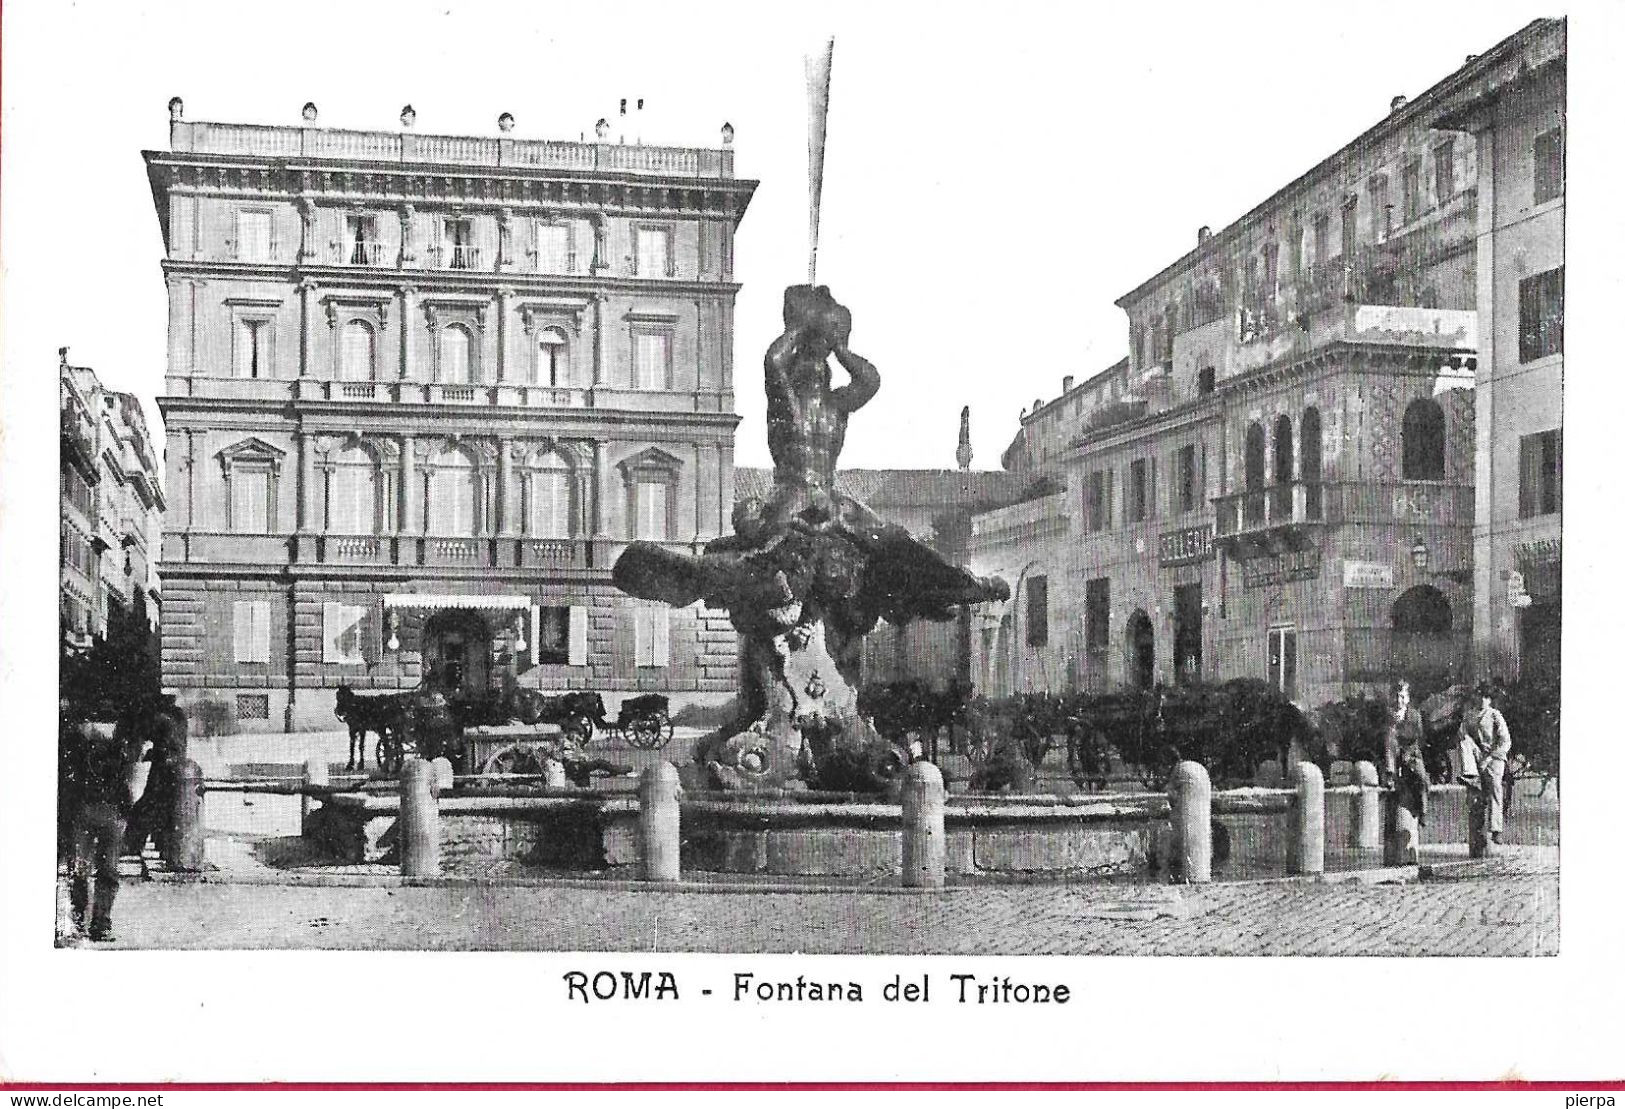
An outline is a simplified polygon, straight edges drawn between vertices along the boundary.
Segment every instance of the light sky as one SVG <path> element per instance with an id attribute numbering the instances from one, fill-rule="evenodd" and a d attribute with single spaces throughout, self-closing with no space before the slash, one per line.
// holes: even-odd
<path id="1" fill-rule="evenodd" d="M 1025 406 L 1056 395 L 1063 375 L 1089 376 L 1126 353 L 1127 322 L 1112 301 L 1193 246 L 1198 225 L 1221 227 L 1379 119 L 1396 93 L 1414 95 L 1547 10 L 1523 2 L 1315 4 L 1248 5 L 1062 4 L 578 5 L 479 3 L 225 3 L 8 0 L 5 5 L 4 218 L 9 358 L 46 374 L 63 344 L 113 386 L 150 399 L 162 386 L 166 326 L 160 235 L 139 151 L 167 147 L 167 99 L 183 96 L 188 119 L 293 125 L 309 99 L 330 127 L 396 129 L 400 107 L 413 104 L 419 132 L 494 135 L 499 112 L 515 113 L 518 137 L 577 138 L 625 97 L 646 99 L 645 141 L 715 146 L 724 120 L 736 127 L 737 173 L 762 181 L 736 241 L 739 463 L 767 463 L 759 360 L 778 329 L 782 287 L 806 279 L 806 53 L 836 37 L 819 276 L 854 312 L 853 349 L 876 363 L 885 381 L 878 399 L 852 423 L 843 466 L 953 467 L 959 407 L 970 404 L 976 467 L 995 468 Z"/>

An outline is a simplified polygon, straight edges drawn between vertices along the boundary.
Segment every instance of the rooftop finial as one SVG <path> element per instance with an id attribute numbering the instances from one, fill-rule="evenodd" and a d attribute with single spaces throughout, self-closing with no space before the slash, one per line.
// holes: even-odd
<path id="1" fill-rule="evenodd" d="M 1403 94 L 1392 97 L 1390 104 L 1390 112 L 1396 111 L 1405 106 L 1407 102 L 1407 97 Z"/>
<path id="2" fill-rule="evenodd" d="M 513 129 L 515 125 L 515 118 L 510 112 L 503 112 L 498 118 L 498 126 L 500 131 L 504 133 L 510 133 Z"/>
<path id="3" fill-rule="evenodd" d="M 600 118 L 595 125 L 595 132 L 597 139 L 601 142 L 607 138 L 610 127 L 606 118 Z"/>
<path id="4" fill-rule="evenodd" d="M 960 416 L 959 438 L 956 459 L 960 471 L 969 471 L 973 456 L 970 437 L 970 410 L 968 405 L 963 407 Z"/>
<path id="5" fill-rule="evenodd" d="M 409 104 L 403 107 L 400 116 L 401 127 L 410 129 L 414 126 L 417 114 L 414 108 Z"/>
<path id="6" fill-rule="evenodd" d="M 317 105 L 313 102 L 306 102 L 302 109 L 302 119 L 307 123 L 314 124 L 318 118 L 318 112 Z"/>
<path id="7" fill-rule="evenodd" d="M 168 109 L 170 118 L 172 122 L 178 122 L 183 119 L 184 109 L 184 103 L 181 97 L 177 96 L 171 98 L 168 102 Z"/>
<path id="8" fill-rule="evenodd" d="M 735 132 L 733 125 L 729 122 L 725 122 L 722 126 L 721 133 L 721 140 L 723 145 L 727 146 L 732 144 L 734 138 Z"/>
<path id="9" fill-rule="evenodd" d="M 67 346 L 59 347 L 59 356 L 61 365 L 65 368 L 68 364 L 68 353 L 69 349 Z"/>

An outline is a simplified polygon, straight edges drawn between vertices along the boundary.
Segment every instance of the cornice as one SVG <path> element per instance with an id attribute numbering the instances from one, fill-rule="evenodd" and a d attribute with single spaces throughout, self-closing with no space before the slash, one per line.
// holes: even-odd
<path id="1" fill-rule="evenodd" d="M 736 296 L 743 286 L 737 282 L 703 282 L 657 278 L 622 278 L 604 275 L 597 276 L 431 269 L 401 269 L 237 262 L 230 260 L 180 259 L 161 259 L 164 276 L 205 280 L 212 278 L 285 282 L 294 285 L 306 280 L 337 295 L 368 294 L 385 287 L 397 292 L 402 285 L 412 285 L 420 295 L 433 296 L 448 292 L 476 291 L 493 295 L 506 289 L 516 296 L 616 294 L 688 298 Z"/>

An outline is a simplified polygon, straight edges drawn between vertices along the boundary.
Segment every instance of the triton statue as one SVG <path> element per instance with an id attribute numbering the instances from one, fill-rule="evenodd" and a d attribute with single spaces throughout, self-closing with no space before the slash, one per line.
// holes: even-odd
<path id="1" fill-rule="evenodd" d="M 960 606 L 1010 596 L 1003 580 L 974 578 L 836 487 L 836 465 L 850 415 L 874 397 L 881 383 L 875 368 L 848 348 L 852 316 L 823 286 L 793 286 L 784 293 L 785 333 L 770 346 L 765 360 L 770 450 L 774 463 L 774 487 L 767 498 L 752 498 L 735 505 L 733 535 L 713 540 L 699 557 L 677 554 L 655 544 L 633 543 L 613 568 L 615 584 L 628 594 L 684 607 L 699 600 L 728 611 L 741 637 L 742 695 L 737 722 L 701 740 L 694 757 L 715 786 L 732 789 L 775 788 L 799 782 L 819 790 L 882 791 L 902 773 L 908 754 L 892 746 L 858 715 L 855 690 L 862 638 L 882 617 L 899 624 L 915 618 L 950 620 Z M 832 355 L 850 375 L 849 383 L 833 388 L 828 360 Z"/>

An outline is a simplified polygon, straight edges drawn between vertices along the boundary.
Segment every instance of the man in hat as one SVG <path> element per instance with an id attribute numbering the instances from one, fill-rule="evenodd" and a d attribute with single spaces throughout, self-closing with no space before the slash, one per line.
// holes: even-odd
<path id="1" fill-rule="evenodd" d="M 67 788 L 73 810 L 70 897 L 74 932 L 86 933 L 93 942 L 113 941 L 112 910 L 119 883 L 119 862 L 126 834 L 126 823 L 133 806 L 132 784 L 142 751 L 140 742 L 132 740 L 128 725 L 94 721 L 76 721 L 65 729 Z"/>
<path id="2" fill-rule="evenodd" d="M 1488 681 L 1479 683 L 1474 692 L 1478 703 L 1476 715 L 1471 708 L 1464 712 L 1460 733 L 1461 738 L 1471 742 L 1477 753 L 1479 776 L 1477 787 L 1484 790 L 1490 835 L 1493 842 L 1500 843 L 1504 829 L 1504 775 L 1512 744 L 1509 728 L 1502 714 L 1492 705 L 1494 689 Z"/>
<path id="3" fill-rule="evenodd" d="M 1384 744 L 1384 780 L 1386 785 L 1399 793 L 1401 803 L 1417 816 L 1418 824 L 1425 824 L 1428 804 L 1429 779 L 1423 756 L 1424 729 L 1419 712 L 1411 705 L 1411 691 L 1408 679 L 1399 678 L 1390 685 L 1390 708 Z"/>

